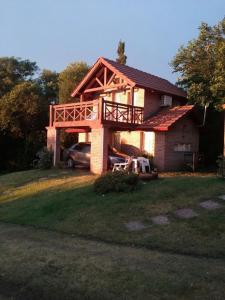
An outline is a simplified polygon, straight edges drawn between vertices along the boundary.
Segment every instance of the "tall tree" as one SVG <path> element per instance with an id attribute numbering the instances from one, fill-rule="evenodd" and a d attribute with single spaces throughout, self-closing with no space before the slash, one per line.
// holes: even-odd
<path id="1" fill-rule="evenodd" d="M 180 74 L 177 84 L 181 87 L 187 90 L 189 100 L 202 106 L 212 106 L 218 109 L 222 103 L 225 103 L 225 19 L 224 19 L 215 26 L 210 26 L 203 22 L 199 28 L 199 34 L 197 38 L 190 41 L 185 48 L 183 45 L 178 51 L 171 64 L 174 71 Z"/>
<path id="2" fill-rule="evenodd" d="M 35 153 L 42 147 L 45 142 L 45 127 L 47 124 L 47 108 L 40 87 L 37 83 L 30 81 L 25 81 L 20 83 L 19 83 L 1 98 L 0 103 L 0 128 L 1 142 L 4 146 L 4 148 L 0 149 L 0 163 L 4 166 L 1 168 L 14 169 L 23 169 L 29 167 L 35 156 Z M 11 147 L 15 150 L 13 152 Z"/>
<path id="3" fill-rule="evenodd" d="M 57 103 L 58 103 L 58 95 L 59 89 L 58 80 L 59 74 L 55 72 L 50 70 L 44 69 L 41 73 L 37 81 L 37 82 L 40 86 L 42 91 L 42 93 L 48 105 L 52 103 L 52 102 Z"/>
<path id="4" fill-rule="evenodd" d="M 125 54 L 125 42 L 124 42 L 120 40 L 118 44 L 117 53 L 118 56 L 116 60 L 118 62 L 121 64 L 124 64 L 125 65 L 127 60 L 127 56 Z"/>
<path id="5" fill-rule="evenodd" d="M 0 98 L 6 93 L 10 91 L 16 84 L 23 82 L 23 81 L 32 79 L 33 75 L 38 71 L 38 67 L 36 63 L 37 62 L 32 62 L 28 60 L 21 60 L 20 58 L 10 57 L 1 57 L 0 60 Z"/>
<path id="6" fill-rule="evenodd" d="M 82 62 L 78 62 L 72 63 L 66 67 L 66 69 L 62 71 L 59 75 L 59 102 L 62 103 L 73 102 L 74 100 L 71 96 L 72 91 L 74 90 L 76 86 L 83 78 L 87 73 L 89 69 L 89 67 L 86 63 L 81 61 Z"/>

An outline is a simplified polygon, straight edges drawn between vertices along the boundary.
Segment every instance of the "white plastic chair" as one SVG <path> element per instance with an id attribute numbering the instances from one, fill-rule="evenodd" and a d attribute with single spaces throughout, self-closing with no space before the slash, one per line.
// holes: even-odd
<path id="1" fill-rule="evenodd" d="M 146 166 L 150 172 L 150 164 L 149 159 L 148 159 L 144 157 L 137 157 L 137 159 L 140 164 L 142 173 L 146 173 Z"/>
<path id="2" fill-rule="evenodd" d="M 126 159 L 124 163 L 114 163 L 112 172 L 119 171 L 128 171 L 132 163 L 133 159 L 134 158 L 130 157 Z"/>

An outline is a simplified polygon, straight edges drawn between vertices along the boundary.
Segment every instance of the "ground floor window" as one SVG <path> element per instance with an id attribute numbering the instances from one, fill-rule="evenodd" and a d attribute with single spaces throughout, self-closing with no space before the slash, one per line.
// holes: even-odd
<path id="1" fill-rule="evenodd" d="M 174 147 L 174 151 L 177 152 L 190 152 L 191 150 L 191 144 L 176 144 Z"/>

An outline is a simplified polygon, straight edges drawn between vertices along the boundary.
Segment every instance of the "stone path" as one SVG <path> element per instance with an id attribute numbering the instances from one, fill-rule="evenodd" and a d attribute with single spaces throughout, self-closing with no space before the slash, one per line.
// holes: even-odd
<path id="1" fill-rule="evenodd" d="M 211 200 L 206 200 L 208 201 L 204 201 L 199 204 L 200 206 L 208 210 L 213 210 L 218 209 L 223 207 L 224 206 L 219 203 L 215 201 Z"/>
<path id="2" fill-rule="evenodd" d="M 159 215 L 159 216 L 152 217 L 151 219 L 153 223 L 154 224 L 161 225 L 165 225 L 170 223 L 169 218 L 167 216 L 163 215 Z"/>
<path id="3" fill-rule="evenodd" d="M 145 229 L 146 227 L 142 222 L 138 221 L 132 221 L 125 224 L 125 225 L 128 231 L 139 231 Z"/>
<path id="4" fill-rule="evenodd" d="M 189 208 L 182 208 L 184 209 L 179 209 L 175 211 L 175 215 L 179 218 L 184 219 L 190 219 L 198 216 L 198 212 L 197 214 L 193 209 Z"/>
<path id="5" fill-rule="evenodd" d="M 211 211 L 224 208 L 225 206 L 219 202 L 217 202 L 220 200 L 225 201 L 225 195 L 221 195 L 217 197 L 218 201 L 215 200 L 206 200 L 199 203 L 200 207 L 205 209 Z M 197 218 L 200 214 L 200 212 L 197 213 L 193 208 L 180 208 L 173 212 L 174 216 L 181 219 L 190 219 Z M 125 227 L 126 227 L 128 231 L 140 231 L 145 229 L 149 227 L 140 221 L 131 221 L 127 223 L 125 223 Z M 159 225 L 167 225 L 171 223 L 171 221 L 167 215 L 156 215 L 158 216 L 151 217 L 151 220 L 152 224 Z"/>

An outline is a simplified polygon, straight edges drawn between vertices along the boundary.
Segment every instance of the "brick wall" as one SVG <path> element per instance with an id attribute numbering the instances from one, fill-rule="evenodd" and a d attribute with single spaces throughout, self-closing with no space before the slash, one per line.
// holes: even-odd
<path id="1" fill-rule="evenodd" d="M 165 169 L 165 154 L 166 136 L 165 132 L 156 132 L 155 135 L 155 154 L 153 159 L 153 163 L 156 168 L 160 171 L 164 171 Z"/>
<path id="2" fill-rule="evenodd" d="M 171 130 L 166 133 L 165 158 L 165 170 L 178 170 L 184 167 L 184 152 L 179 152 L 174 150 L 174 147 L 178 144 L 190 144 L 191 146 L 191 152 L 198 152 L 199 146 L 199 134 L 198 129 L 194 123 L 191 119 L 187 117 L 176 124 Z"/>
<path id="3" fill-rule="evenodd" d="M 153 114 L 157 112 L 159 110 L 160 106 L 160 102 L 161 98 L 160 99 L 160 94 L 159 94 L 155 92 L 150 91 L 152 90 L 147 89 L 145 92 L 144 110 L 144 118 L 148 117 L 148 116 Z"/>
<path id="4" fill-rule="evenodd" d="M 108 155 L 108 146 L 110 142 L 111 138 L 111 133 L 108 128 L 99 128 L 97 129 L 92 129 L 91 136 L 91 155 L 90 170 L 95 174 L 100 174 L 106 171 L 107 171 Z"/>

